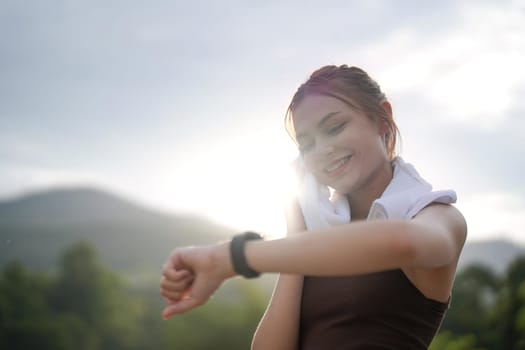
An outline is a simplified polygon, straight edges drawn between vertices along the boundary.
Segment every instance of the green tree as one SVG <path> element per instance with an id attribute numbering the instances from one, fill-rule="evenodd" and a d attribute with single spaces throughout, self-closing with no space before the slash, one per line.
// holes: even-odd
<path id="1" fill-rule="evenodd" d="M 40 273 L 32 273 L 18 262 L 14 262 L 5 267 L 0 280 L 0 348 L 5 349 L 33 349 L 31 348 L 62 350 L 73 349 L 89 350 L 94 349 L 95 341 L 95 335 L 81 319 L 73 315 L 65 315 L 57 314 L 50 307 L 48 300 L 52 285 L 52 279 L 47 275 Z"/>
<path id="2" fill-rule="evenodd" d="M 53 274 L 29 271 L 19 263 L 12 263 L 3 270 L 0 276 L 0 349 L 51 349 L 56 350 L 77 349 L 81 350 L 128 349 L 218 349 L 239 350 L 249 348 L 252 335 L 270 296 L 254 282 L 237 279 L 227 282 L 207 304 L 196 310 L 168 321 L 161 320 L 163 302 L 158 290 L 158 276 L 146 285 L 136 286 L 132 289 L 126 288 L 123 281 L 101 264 L 96 253 L 89 244 L 79 243 L 68 248 L 61 257 L 58 271 Z"/>
<path id="3" fill-rule="evenodd" d="M 451 301 L 451 306 L 442 325 L 442 330 L 451 332 L 452 334 L 463 335 L 471 335 L 482 344 L 491 343 L 490 339 L 499 336 L 492 327 L 494 308 L 497 305 L 501 288 L 501 281 L 499 277 L 494 274 L 490 268 L 480 265 L 472 265 L 460 272 L 456 278 Z"/>
<path id="4" fill-rule="evenodd" d="M 525 280 L 525 255 L 516 259 L 508 268 L 506 273 L 505 288 L 502 296 L 501 307 L 501 324 L 503 328 L 500 349 L 517 350 L 521 350 L 525 349 L 525 333 L 522 328 L 522 320 L 525 308 L 525 299 L 523 296 L 522 287 Z"/>
<path id="5" fill-rule="evenodd" d="M 516 327 L 517 331 L 521 334 L 525 334 L 525 281 L 524 281 L 519 285 L 517 296 L 521 304 L 521 306 L 517 313 L 516 322 Z"/>
<path id="6" fill-rule="evenodd" d="M 239 279 L 234 279 L 226 283 L 213 299 L 203 306 L 186 314 L 177 316 L 163 324 L 162 349 L 197 349 L 236 350 L 249 349 L 254 331 L 267 303 L 267 296 L 252 282 Z"/>
<path id="7" fill-rule="evenodd" d="M 447 344 L 457 344 L 461 339 L 461 344 L 473 343 L 467 346 L 476 346 L 492 350 L 525 350 L 525 257 L 520 257 L 510 264 L 503 276 L 497 276 L 489 268 L 476 265 L 468 267 L 457 275 L 452 298 L 451 307 L 443 324 L 441 333 L 436 338 L 434 348 L 439 349 L 446 348 Z"/>
<path id="8" fill-rule="evenodd" d="M 118 276 L 105 269 L 100 262 L 92 246 L 86 243 L 82 242 L 71 247 L 65 251 L 61 259 L 60 270 L 57 280 L 52 292 L 52 305 L 58 312 L 68 315 L 75 315 L 85 322 L 97 335 L 97 349 L 136 349 L 140 341 L 142 331 L 138 322 L 143 313 L 143 302 L 127 295 Z"/>
<path id="9" fill-rule="evenodd" d="M 484 348 L 480 348 L 476 346 L 476 338 L 473 334 L 458 336 L 454 336 L 450 331 L 446 331 L 440 333 L 434 340 L 428 350 L 485 350 Z"/>

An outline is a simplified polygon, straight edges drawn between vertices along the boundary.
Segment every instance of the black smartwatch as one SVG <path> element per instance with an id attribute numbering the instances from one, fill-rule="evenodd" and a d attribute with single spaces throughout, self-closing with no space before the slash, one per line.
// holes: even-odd
<path id="1" fill-rule="evenodd" d="M 260 274 L 256 271 L 249 267 L 247 263 L 244 250 L 245 242 L 249 240 L 260 240 L 264 238 L 262 236 L 254 232 L 245 232 L 234 236 L 230 243 L 230 251 L 231 259 L 234 271 L 238 274 L 246 278 L 254 278 L 259 276 Z"/>

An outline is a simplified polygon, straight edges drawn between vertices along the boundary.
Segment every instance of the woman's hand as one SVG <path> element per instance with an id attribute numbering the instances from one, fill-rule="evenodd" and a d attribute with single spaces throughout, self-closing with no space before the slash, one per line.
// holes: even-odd
<path id="1" fill-rule="evenodd" d="M 160 292 L 163 297 L 164 301 L 168 304 L 173 304 L 184 298 L 187 295 L 192 282 L 193 282 L 193 276 L 191 272 L 187 270 L 178 270 L 166 264 L 163 270 L 160 282 Z"/>
<path id="2" fill-rule="evenodd" d="M 235 276 L 230 259 L 229 242 L 211 246 L 177 248 L 171 254 L 164 267 L 160 284 L 161 295 L 163 296 L 167 304 L 162 314 L 165 319 L 188 311 L 205 303 L 214 292 L 218 289 L 225 279 Z"/>

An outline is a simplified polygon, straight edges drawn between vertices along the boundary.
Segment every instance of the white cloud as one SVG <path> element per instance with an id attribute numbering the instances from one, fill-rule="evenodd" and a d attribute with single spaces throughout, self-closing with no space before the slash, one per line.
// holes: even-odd
<path id="1" fill-rule="evenodd" d="M 490 192 L 488 193 L 478 193 L 467 196 L 461 199 L 457 206 L 461 210 L 467 221 L 470 240 L 494 238 L 506 238 L 525 243 L 525 200 L 521 197 L 511 193 L 501 192 Z"/>
<path id="2" fill-rule="evenodd" d="M 401 94 L 414 92 L 425 99 L 431 112 L 445 119 L 469 123 L 482 127 L 490 127 L 505 120 L 507 112 L 514 106 L 513 98 L 521 84 L 525 84 L 525 70 L 522 65 L 525 59 L 525 11 L 519 9 L 517 3 L 507 5 L 473 2 L 468 2 L 459 7 L 461 21 L 452 23 L 450 27 L 438 34 L 416 32 L 414 28 L 402 28 L 392 33 L 385 41 L 366 47 L 363 54 L 363 61 L 378 67 L 378 80 L 389 94 Z"/>

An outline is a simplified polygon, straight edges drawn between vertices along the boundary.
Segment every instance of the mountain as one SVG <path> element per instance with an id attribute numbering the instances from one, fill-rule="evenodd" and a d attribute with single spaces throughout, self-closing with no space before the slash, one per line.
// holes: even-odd
<path id="1" fill-rule="evenodd" d="M 134 278 L 141 273 L 152 273 L 157 274 L 171 250 L 177 246 L 213 243 L 232 236 L 234 230 L 201 217 L 161 213 L 108 192 L 93 188 L 59 188 L 40 192 L 36 192 L 14 199 L 0 202 L 0 267 L 13 260 L 18 260 L 33 269 L 48 270 L 56 268 L 60 254 L 68 246 L 80 240 L 91 242 L 99 253 L 103 263 L 116 270 Z M 525 248 L 510 241 L 491 241 L 467 242 L 460 260 L 460 269 L 474 263 L 487 265 L 497 272 L 502 272 L 511 261 L 519 255 L 525 254 Z"/>
<path id="2" fill-rule="evenodd" d="M 484 265 L 491 268 L 495 273 L 503 273 L 509 264 L 510 263 L 519 256 L 525 256 L 525 247 L 507 240 L 488 240 L 484 241 L 477 241 L 467 242 L 462 253 L 459 263 L 459 270 L 474 263 Z"/>
<path id="3" fill-rule="evenodd" d="M 33 193 L 11 200 L 0 202 L 0 266 L 17 259 L 33 269 L 45 270 L 54 269 L 57 265 L 60 254 L 66 247 L 78 241 L 86 241 L 91 243 L 99 253 L 103 263 L 114 269 L 127 273 L 150 271 L 158 272 L 171 250 L 176 246 L 213 243 L 231 236 L 233 230 L 197 216 L 166 214 L 155 211 L 111 193 L 96 188 L 78 188 L 56 189 Z"/>

